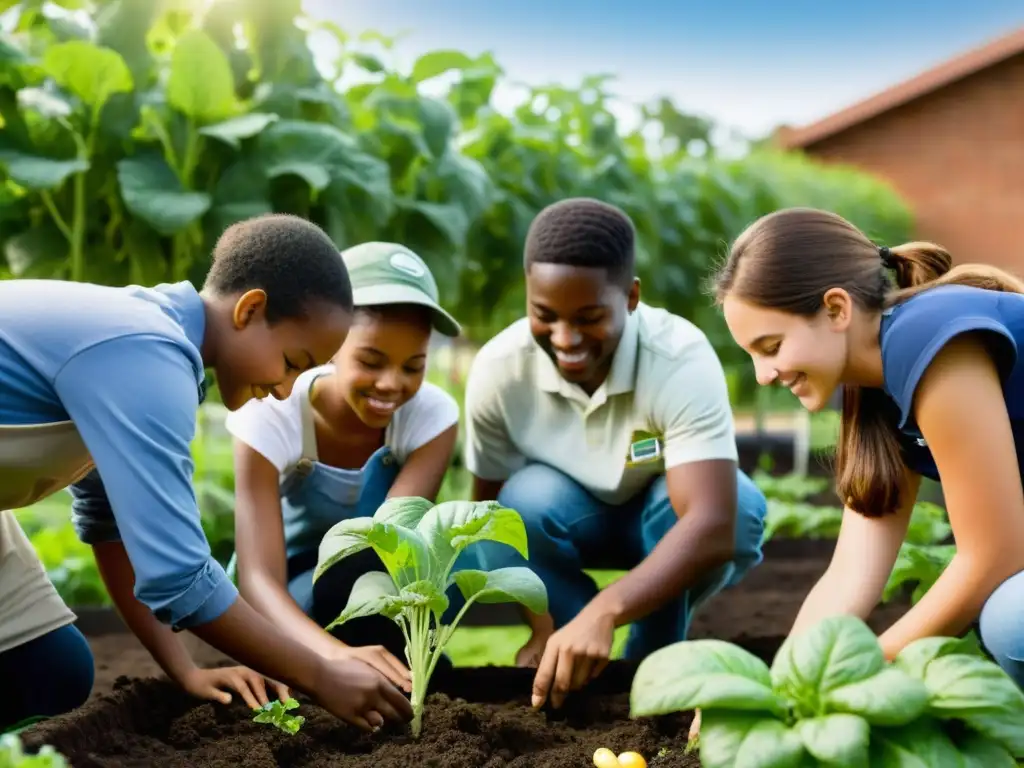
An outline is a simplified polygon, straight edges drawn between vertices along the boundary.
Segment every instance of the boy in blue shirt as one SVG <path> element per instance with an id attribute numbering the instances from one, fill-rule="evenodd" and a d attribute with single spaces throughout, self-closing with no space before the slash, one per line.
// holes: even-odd
<path id="1" fill-rule="evenodd" d="M 134 286 L 119 288 L 59 281 L 14 280 L 0 283 L 0 511 L 25 507 L 69 485 L 74 496 L 73 521 L 81 538 L 94 546 L 99 568 L 114 601 L 130 627 L 172 677 L 196 694 L 221 697 L 217 684 L 244 692 L 255 675 L 239 667 L 233 673 L 246 679 L 202 677 L 172 630 L 188 629 L 208 643 L 256 672 L 310 694 L 332 713 L 362 728 L 375 728 L 388 719 L 409 719 L 412 710 L 399 689 L 373 667 L 341 654 L 328 659 L 291 640 L 245 602 L 209 551 L 191 482 L 195 418 L 206 391 L 204 368 L 212 368 L 225 406 L 233 411 L 254 397 L 286 398 L 298 374 L 327 362 L 343 343 L 352 319 L 352 289 L 338 249 L 320 228 L 294 216 L 270 215 L 238 223 L 224 233 L 214 249 L 213 264 L 201 292 L 187 282 L 145 288 Z M 92 683 L 91 654 L 8 510 L 0 520 L 0 679 L 6 681 L 0 727 L 30 716 L 57 714 L 85 701 Z M 257 699 L 267 700 L 260 680 Z"/>

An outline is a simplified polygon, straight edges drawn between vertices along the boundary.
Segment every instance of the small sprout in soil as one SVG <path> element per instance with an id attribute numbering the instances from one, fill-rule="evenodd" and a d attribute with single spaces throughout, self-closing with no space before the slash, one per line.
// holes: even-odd
<path id="1" fill-rule="evenodd" d="M 300 707 L 298 700 L 289 697 L 285 702 L 276 699 L 255 710 L 254 722 L 270 724 L 291 735 L 297 733 L 305 721 L 305 717 L 298 715 L 291 715 L 286 712 Z"/>
<path id="2" fill-rule="evenodd" d="M 320 544 L 314 582 L 340 560 L 372 547 L 387 572 L 369 571 L 356 580 L 344 609 L 327 630 L 353 619 L 378 614 L 394 620 L 401 628 L 406 642 L 406 655 L 412 677 L 413 736 L 420 736 L 425 697 L 433 671 L 460 620 L 473 603 L 519 602 L 535 613 L 547 612 L 547 592 L 541 579 L 527 567 L 510 567 L 487 571 L 469 569 L 451 573 L 460 552 L 476 542 L 491 541 L 511 546 L 527 559 L 527 535 L 520 514 L 493 501 L 478 502 L 454 501 L 436 505 L 420 497 L 400 497 L 387 500 L 372 517 L 347 518 L 330 529 Z M 450 625 L 442 625 L 442 616 L 450 605 L 446 591 L 455 584 L 467 600 Z"/>
<path id="3" fill-rule="evenodd" d="M 9 733 L 0 737 L 0 768 L 68 768 L 68 764 L 64 757 L 49 745 L 43 745 L 35 755 L 26 755 L 23 750 L 20 738 L 16 735 Z"/>
<path id="4" fill-rule="evenodd" d="M 635 675 L 631 695 L 631 715 L 638 718 L 700 708 L 702 715 L 699 752 L 703 768 L 724 768 L 740 763 L 749 768 L 788 768 L 819 763 L 838 766 L 902 766 L 905 755 L 920 755 L 924 765 L 1016 768 L 1015 756 L 1024 756 L 1024 693 L 999 666 L 981 654 L 972 639 L 932 637 L 912 642 L 890 663 L 885 660 L 876 634 L 859 618 L 837 615 L 785 640 L 770 666 L 742 648 L 720 640 L 683 641 L 656 651 L 644 659 Z"/>

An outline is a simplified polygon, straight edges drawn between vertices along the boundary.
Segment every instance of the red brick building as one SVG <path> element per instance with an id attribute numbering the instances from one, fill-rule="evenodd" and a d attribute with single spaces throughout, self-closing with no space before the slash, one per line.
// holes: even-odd
<path id="1" fill-rule="evenodd" d="M 783 147 L 802 150 L 812 157 L 853 166 L 887 180 L 903 197 L 914 211 L 918 236 L 947 246 L 956 260 L 992 263 L 1024 276 L 1024 27 L 804 128 L 781 128 L 774 139 Z"/>

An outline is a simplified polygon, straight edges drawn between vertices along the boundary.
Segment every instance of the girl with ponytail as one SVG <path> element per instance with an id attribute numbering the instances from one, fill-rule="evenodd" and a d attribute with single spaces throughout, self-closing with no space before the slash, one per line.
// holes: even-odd
<path id="1" fill-rule="evenodd" d="M 1002 667 L 1024 687 L 1024 324 L 1024 281 L 991 266 L 952 265 L 950 254 L 936 244 L 917 242 L 891 248 L 877 245 L 841 216 L 811 208 L 781 210 L 756 221 L 738 238 L 715 280 L 715 293 L 733 338 L 752 356 L 759 384 L 787 386 L 810 412 L 824 408 L 837 388 L 843 386 L 843 413 L 837 460 L 837 488 L 846 508 L 831 565 L 804 602 L 793 631 L 833 614 L 846 613 L 866 618 L 879 601 L 906 532 L 922 476 L 941 482 L 957 548 L 954 560 L 926 595 L 879 638 L 889 658 L 920 637 L 960 635 L 978 618 L 983 642 Z"/>

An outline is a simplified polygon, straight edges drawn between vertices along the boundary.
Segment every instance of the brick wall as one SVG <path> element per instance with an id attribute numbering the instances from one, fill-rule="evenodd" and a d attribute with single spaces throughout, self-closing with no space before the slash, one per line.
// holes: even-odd
<path id="1" fill-rule="evenodd" d="M 900 192 L 914 210 L 918 237 L 938 242 L 949 249 L 957 262 L 973 261 L 995 264 L 1024 276 L 1024 53 L 804 148 L 810 155 L 826 160 L 847 163 L 884 178 Z"/>

